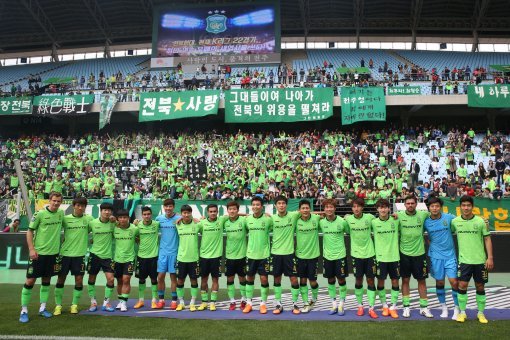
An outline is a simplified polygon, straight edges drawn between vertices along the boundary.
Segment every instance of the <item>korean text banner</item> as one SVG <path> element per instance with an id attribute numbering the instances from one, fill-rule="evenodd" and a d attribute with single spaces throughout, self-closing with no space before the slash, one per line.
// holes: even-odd
<path id="1" fill-rule="evenodd" d="M 195 117 L 199 117 L 209 115 L 215 115 L 218 113 L 219 99 L 220 92 L 213 90 L 205 90 L 203 91 L 165 92 L 150 92 L 142 93 L 140 97 L 139 122 L 168 120 Z"/>
<path id="2" fill-rule="evenodd" d="M 469 85 L 468 88 L 468 107 L 506 108 L 510 108 L 510 94 L 508 85 Z"/>
<path id="3" fill-rule="evenodd" d="M 51 117 L 64 116 L 77 116 L 87 114 L 91 109 L 94 99 L 94 95 L 50 95 L 48 96 L 38 96 L 34 97 L 33 106 L 33 114 L 36 115 Z"/>
<path id="4" fill-rule="evenodd" d="M 391 96 L 392 95 L 421 95 L 421 87 L 419 86 L 391 86 L 387 87 L 387 94 Z"/>
<path id="5" fill-rule="evenodd" d="M 356 87 L 343 87 L 341 93 L 341 101 L 342 125 L 347 125 L 361 121 L 386 121 L 386 107 L 383 87 L 370 87 L 366 88 Z"/>
<path id="6" fill-rule="evenodd" d="M 7 115 L 28 114 L 32 114 L 32 99 L 29 97 L 19 97 L 21 98 L 13 97 L 9 97 L 5 98 L 0 98 L 0 115 Z"/>
<path id="7" fill-rule="evenodd" d="M 333 113 L 333 88 L 297 88 L 293 89 L 265 89 L 243 90 L 232 90 L 225 93 L 225 122 L 232 123 L 293 122 L 322 120 L 331 117 Z"/>

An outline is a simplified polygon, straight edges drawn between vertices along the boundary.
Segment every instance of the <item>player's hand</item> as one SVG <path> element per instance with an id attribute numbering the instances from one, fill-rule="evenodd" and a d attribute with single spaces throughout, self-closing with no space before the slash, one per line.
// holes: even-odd
<path id="1" fill-rule="evenodd" d="M 270 214 L 266 212 L 264 215 L 267 217 L 271 217 L 271 215 Z"/>
<path id="2" fill-rule="evenodd" d="M 398 218 L 398 214 L 397 213 L 393 213 L 391 216 L 393 217 L 393 219 L 397 220 Z"/>
<path id="3" fill-rule="evenodd" d="M 177 219 L 175 223 L 178 224 L 180 224 L 182 220 L 182 216 L 181 218 Z"/>
<path id="4" fill-rule="evenodd" d="M 488 258 L 486 261 L 485 266 L 488 271 L 491 271 L 494 267 L 493 259 L 492 258 Z"/>
<path id="5" fill-rule="evenodd" d="M 111 216 L 110 215 L 109 220 L 111 223 L 117 222 L 117 220 L 115 216 Z"/>
<path id="6" fill-rule="evenodd" d="M 195 218 L 193 218 L 194 223 L 200 223 L 201 220 L 199 219 Z M 202 218 L 200 219 L 205 219 L 206 218 L 202 216 Z"/>
<path id="7" fill-rule="evenodd" d="M 30 250 L 29 255 L 30 259 L 33 260 L 37 260 L 38 258 L 38 254 L 36 250 L 35 249 L 31 249 L 33 250 Z"/>
<path id="8" fill-rule="evenodd" d="M 134 225 L 138 225 L 140 221 L 137 219 L 136 218 L 133 222 Z"/>

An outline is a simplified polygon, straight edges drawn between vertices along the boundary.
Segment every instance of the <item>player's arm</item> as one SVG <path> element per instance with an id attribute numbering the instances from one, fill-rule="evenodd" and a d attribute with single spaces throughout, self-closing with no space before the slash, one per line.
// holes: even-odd
<path id="1" fill-rule="evenodd" d="M 485 265 L 487 270 L 491 271 L 494 267 L 493 258 L 493 254 L 492 243 L 491 239 L 490 234 L 484 237 L 484 241 L 487 254 L 487 259 Z"/>
<path id="2" fill-rule="evenodd" d="M 33 220 L 30 224 L 26 235 L 27 244 L 29 251 L 29 256 L 31 260 L 37 260 L 38 256 L 38 254 L 36 250 L 35 249 L 33 239 L 34 241 L 34 230 L 38 229 L 40 223 L 40 219 L 37 213 L 36 214 L 33 218 Z"/>

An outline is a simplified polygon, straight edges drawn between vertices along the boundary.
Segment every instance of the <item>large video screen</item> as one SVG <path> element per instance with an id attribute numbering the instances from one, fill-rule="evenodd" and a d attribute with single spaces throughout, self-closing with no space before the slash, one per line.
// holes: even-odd
<path id="1" fill-rule="evenodd" d="M 180 62 L 184 64 L 206 64 L 213 63 L 236 64 L 265 63 L 280 63 L 280 23 L 278 1 L 271 3 L 224 4 L 196 5 L 192 7 L 157 7 L 154 14 L 153 61 L 161 67 L 174 66 Z"/>

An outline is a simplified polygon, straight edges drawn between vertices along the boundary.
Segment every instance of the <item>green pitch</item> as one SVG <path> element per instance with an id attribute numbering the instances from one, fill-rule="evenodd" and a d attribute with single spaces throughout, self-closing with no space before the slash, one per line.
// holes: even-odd
<path id="1" fill-rule="evenodd" d="M 130 318 L 114 316 L 108 317 L 99 316 L 95 317 L 68 314 L 72 290 L 71 286 L 66 286 L 63 304 L 64 310 L 61 316 L 45 319 L 37 315 L 39 286 L 37 283 L 32 296 L 32 302 L 29 308 L 30 320 L 29 324 L 20 324 L 18 320 L 20 308 L 19 297 L 22 285 L 0 284 L 0 300 L 2 304 L 2 313 L 0 313 L 0 338 L 4 335 L 40 335 L 106 337 L 181 339 L 196 338 L 217 339 L 243 339 L 257 335 L 261 338 L 271 339 L 280 334 L 292 339 L 328 338 L 333 339 L 339 337 L 364 338 L 377 336 L 377 338 L 412 338 L 419 334 L 419 338 L 451 338 L 476 339 L 481 333 L 486 338 L 504 338 L 508 336 L 510 321 L 492 321 L 487 325 L 481 325 L 473 319 L 462 325 L 454 322 L 423 322 L 397 321 L 381 323 L 371 322 L 345 322 L 255 321 L 243 320 L 233 321 L 185 320 L 154 318 Z M 54 305 L 52 293 L 47 304 L 51 312 Z M 88 308 L 87 299 L 82 297 L 83 304 L 80 305 L 80 310 Z M 218 299 L 226 299 L 226 291 L 221 290 Z M 102 296 L 103 288 L 98 286 L 98 295 Z M 131 297 L 136 296 L 138 290 L 134 287 Z M 145 297 L 149 298 L 148 290 Z"/>

